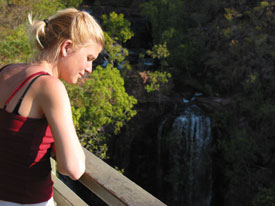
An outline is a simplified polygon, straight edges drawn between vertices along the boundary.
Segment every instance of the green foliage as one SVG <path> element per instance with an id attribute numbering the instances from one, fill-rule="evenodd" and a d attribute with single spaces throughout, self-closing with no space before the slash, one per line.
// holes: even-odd
<path id="1" fill-rule="evenodd" d="M 105 49 L 108 54 L 108 62 L 112 64 L 114 66 L 118 66 L 123 64 L 123 68 L 122 73 L 124 76 L 127 71 L 131 70 L 131 66 L 126 58 L 129 54 L 128 50 L 126 48 L 122 47 L 122 43 L 124 43 L 130 39 L 134 36 L 134 34 L 130 29 L 130 22 L 126 19 L 125 19 L 123 14 L 118 14 L 114 12 L 112 12 L 108 15 L 104 14 L 102 16 L 103 21 L 102 25 L 105 30 L 105 43 L 106 41 Z"/>
<path id="2" fill-rule="evenodd" d="M 171 78 L 171 74 L 166 72 L 162 72 L 156 71 L 154 72 L 150 72 L 146 75 L 148 75 L 148 79 L 149 83 L 145 86 L 145 90 L 149 93 L 155 91 L 160 91 L 161 87 L 166 83 L 168 83 L 168 79 Z"/>
<path id="3" fill-rule="evenodd" d="M 118 15 L 113 12 L 108 16 L 103 14 L 103 24 L 106 29 L 105 33 L 105 51 L 108 55 L 108 63 L 105 69 L 98 65 L 97 68 L 81 87 L 67 85 L 70 97 L 72 101 L 72 108 L 74 121 L 79 136 L 83 145 L 92 152 L 103 159 L 107 158 L 107 146 L 108 134 L 114 133 L 117 134 L 122 126 L 133 117 L 137 113 L 132 107 L 138 102 L 135 98 L 127 94 L 124 87 L 124 81 L 119 70 L 115 67 L 123 63 L 123 71 L 131 68 L 128 61 L 124 60 L 128 55 L 128 50 L 122 47 L 120 43 L 125 42 L 133 36 L 129 29 L 130 23 L 126 20 L 122 14 Z"/>
<path id="4" fill-rule="evenodd" d="M 2 65 L 15 62 L 25 62 L 29 60 L 31 52 L 31 48 L 29 43 L 28 41 L 28 37 L 26 33 L 26 26 L 22 25 L 20 25 L 13 33 L 7 36 L 4 40 L 0 41 L 0 64 Z"/>
<path id="5" fill-rule="evenodd" d="M 130 22 L 126 19 L 124 18 L 124 14 L 118 14 L 114 12 L 111 12 L 108 17 L 106 14 L 102 15 L 103 24 L 102 22 L 102 24 L 110 37 L 111 35 L 111 38 L 120 43 L 124 43 L 128 40 L 132 38 L 134 35 L 134 34 L 130 29 Z"/>
<path id="6" fill-rule="evenodd" d="M 46 0 L 39 0 L 35 1 L 27 0 L 11 0 L 7 1 L 0 1 L 0 10 L 3 11 L 0 15 L 1 22 L 0 31 L 1 29 L 0 36 L 2 39 L 0 42 L 0 64 L 6 64 L 14 62 L 28 62 L 31 57 L 32 50 L 29 44 L 28 38 L 26 30 L 27 30 L 26 22 L 28 13 L 32 13 L 36 18 L 42 19 L 54 14 L 56 11 L 65 7 L 78 6 L 81 1 L 69 0 L 54 0 L 50 1 Z"/>
<path id="7" fill-rule="evenodd" d="M 123 169 L 119 169 L 119 167 L 115 166 L 114 168 L 119 172 L 122 174 L 124 174 L 125 170 L 122 168 Z"/>
<path id="8" fill-rule="evenodd" d="M 211 40 L 207 46 L 211 48 L 210 52 L 205 54 L 204 58 L 208 60 L 205 61 L 206 66 L 210 68 L 208 72 L 212 75 L 219 86 L 219 91 L 224 93 L 225 92 L 232 91 L 232 88 L 237 86 L 241 88 L 245 81 L 255 74 L 264 78 L 269 82 L 274 77 L 263 74 L 270 71 L 273 66 L 273 61 L 274 57 L 272 55 L 274 48 L 272 33 L 271 29 L 274 25 L 274 16 L 270 12 L 271 6 L 268 6 L 268 2 L 261 2 L 258 6 L 246 9 L 230 8 L 225 8 L 225 18 L 220 18 L 218 24 L 214 29 L 208 32 L 212 33 Z"/>
<path id="9" fill-rule="evenodd" d="M 225 8 L 226 14 L 224 15 L 227 20 L 230 21 L 234 19 L 235 18 L 241 17 L 242 16 L 239 12 L 234 9 Z"/>
<path id="10" fill-rule="evenodd" d="M 275 190 L 273 185 L 273 188 L 261 188 L 259 192 L 257 194 L 253 201 L 253 206 L 275 206 Z"/>
<path id="11" fill-rule="evenodd" d="M 115 64 L 121 64 L 125 59 L 129 52 L 115 41 L 106 33 L 106 50 L 108 51 L 110 59 L 106 69 L 104 69 L 99 66 L 81 87 L 74 85 L 66 85 L 71 101 L 72 106 L 73 120 L 79 136 L 83 145 L 98 156 L 102 158 L 107 158 L 107 133 L 118 133 L 121 127 L 135 115 L 136 111 L 132 109 L 136 103 L 136 99 L 127 94 L 124 87 L 124 81 L 120 75 L 120 72 L 115 68 Z M 17 11 L 20 8 L 17 3 L 21 3 L 23 11 L 17 25 L 13 25 L 15 29 L 5 29 L 1 34 L 7 33 L 0 42 L 0 64 L 5 64 L 17 62 L 27 62 L 31 54 L 32 50 L 28 42 L 25 22 L 27 17 L 27 13 L 33 11 L 33 15 L 40 15 L 36 17 L 41 19 L 51 15 L 61 8 L 74 6 L 76 7 L 80 1 L 69 0 L 67 1 L 56 0 L 52 1 L 41 0 L 35 3 L 25 0 L 12 0 L 8 2 L 0 2 L 1 9 L 9 3 L 13 5 L 10 10 L 10 15 L 11 21 L 18 15 Z M 124 20 L 123 15 L 119 15 L 119 19 L 124 22 L 121 28 L 120 39 L 125 42 L 129 37 L 127 25 L 130 25 Z M 125 64 L 125 68 L 130 67 Z M 4 22 L 8 25 L 9 21 Z"/>
<path id="12" fill-rule="evenodd" d="M 147 54 L 151 56 L 152 56 L 152 58 L 156 59 L 160 59 L 167 58 L 170 54 L 167 48 L 167 46 L 166 41 L 164 44 L 160 44 L 156 45 L 153 46 L 152 51 L 150 50 L 147 51 Z"/>
<path id="13" fill-rule="evenodd" d="M 184 25 L 182 20 L 185 20 L 182 18 L 183 12 L 179 12 L 179 11 L 183 11 L 184 6 L 184 2 L 180 0 L 174 0 L 170 1 L 166 0 L 151 0 L 141 5 L 142 11 L 144 15 L 148 16 L 152 24 L 152 32 L 154 43 L 155 44 L 164 43 L 162 42 L 168 41 L 173 38 L 177 38 L 177 40 L 181 39 L 183 35 L 176 36 L 177 32 L 185 27 L 179 28 Z M 166 35 L 168 31 L 169 35 Z M 181 21 L 178 20 L 181 19 Z"/>
<path id="14" fill-rule="evenodd" d="M 226 195 L 226 200 L 230 201 L 232 204 L 251 205 L 253 201 L 249 201 L 256 195 L 255 191 L 260 190 L 256 198 L 253 202 L 253 205 L 270 205 L 272 201 L 270 190 L 261 190 L 262 185 L 269 185 L 271 176 L 268 175 L 273 171 L 272 166 L 268 164 L 272 151 L 273 142 L 272 138 L 275 134 L 273 127 L 275 111 L 274 86 L 275 73 L 273 69 L 274 65 L 274 42 L 273 37 L 274 33 L 271 29 L 274 25 L 275 16 L 270 13 L 271 7 L 270 3 L 266 2 L 259 2 L 258 4 L 250 7 L 246 6 L 225 9 L 224 18 L 220 18 L 215 26 L 209 32 L 211 40 L 205 48 L 209 48 L 209 53 L 205 53 L 204 57 L 209 76 L 212 76 L 207 81 L 217 93 L 225 95 L 234 95 L 234 100 L 228 122 L 223 127 L 220 131 L 223 137 L 221 150 L 227 165 L 224 169 L 230 183 Z"/>
<path id="15" fill-rule="evenodd" d="M 37 18 L 42 19 L 47 18 L 47 17 L 52 15 L 56 13 L 57 10 L 65 8 L 65 6 L 62 1 L 63 0 L 54 0 L 50 1 L 46 0 L 39 0 L 39 2 L 33 3 L 32 2 L 31 8 L 32 10 L 30 11 L 34 14 L 33 15 L 37 16 Z"/>
<path id="16" fill-rule="evenodd" d="M 192 28 L 202 23 L 198 22 L 206 19 L 203 12 L 207 8 L 209 7 L 208 2 L 195 1 L 189 2 L 190 1 L 174 0 L 169 1 L 165 0 L 151 0 L 141 5 L 142 13 L 148 17 L 152 25 L 152 33 L 154 45 L 165 45 L 170 55 L 161 64 L 168 65 L 168 68 L 174 68 L 168 71 L 173 75 L 173 82 L 178 85 L 183 83 L 187 86 L 195 87 L 194 88 L 201 91 L 202 83 L 199 78 L 205 74 L 201 71 L 197 71 L 202 67 L 199 60 L 201 53 L 199 52 L 203 51 L 203 46 L 201 43 L 204 39 L 201 32 L 195 32 Z M 194 81 L 198 81 L 200 84 L 194 84 Z M 184 86 L 180 86 L 177 88 L 185 88 Z M 193 11 L 197 7 L 197 12 Z M 193 13 L 189 14 L 191 10 Z M 201 37 L 196 38 L 197 36 Z"/>
<path id="17" fill-rule="evenodd" d="M 225 175 L 224 180 L 227 184 L 223 191 L 225 206 L 251 206 L 253 197 L 259 192 L 253 205 L 271 205 L 273 192 L 259 189 L 264 185 L 268 187 L 274 178 L 274 140 L 275 132 L 274 128 L 275 102 L 274 96 L 275 90 L 275 74 L 274 67 L 275 57 L 274 30 L 275 26 L 274 1 L 252 1 L 245 0 L 232 2 L 223 0 L 219 1 L 213 0 L 202 1 L 196 0 L 170 0 L 150 0 L 142 5 L 142 12 L 151 20 L 153 41 L 155 45 L 166 43 L 170 56 L 166 58 L 168 68 L 174 68 L 172 74 L 178 90 L 189 88 L 196 91 L 200 91 L 207 96 L 230 97 L 232 102 L 221 111 L 216 111 L 212 116 L 214 126 L 213 131 L 215 135 L 218 154 L 222 161 L 217 163 L 218 167 L 222 168 L 220 172 Z"/>
<path id="18" fill-rule="evenodd" d="M 124 81 L 120 74 L 120 72 L 109 63 L 105 69 L 100 66 L 99 65 L 92 74 L 81 87 L 75 86 L 69 86 L 68 90 L 73 108 L 74 120 L 81 141 L 84 146 L 102 158 L 106 158 L 106 154 L 107 148 L 106 143 L 107 139 L 105 128 L 108 128 L 108 132 L 118 133 L 121 127 L 135 115 L 136 111 L 131 108 L 137 103 L 136 99 L 127 94 L 124 87 Z"/>
<path id="19" fill-rule="evenodd" d="M 125 59 L 128 55 L 128 51 L 127 49 L 122 47 L 121 45 L 116 43 L 109 35 L 107 32 L 104 33 L 105 37 L 105 44 L 106 44 L 104 49 L 107 51 L 108 55 L 108 62 L 110 63 L 114 66 L 116 65 L 120 65 Z"/>
<path id="20" fill-rule="evenodd" d="M 0 29 L 3 30 L 11 28 L 13 28 L 12 29 L 25 22 L 26 22 L 28 13 L 32 13 L 39 18 L 43 18 L 42 19 L 54 14 L 57 10 L 64 8 L 66 8 L 65 7 L 64 3 L 67 1 L 58 0 L 54 0 L 50 1 L 46 0 L 35 0 L 37 1 L 29 0 L 11 0 L 7 1 L 4 1 L 0 2 L 0 6 L 1 12 L 0 16 L 1 18 L 1 24 L 4 27 Z"/>
<path id="21" fill-rule="evenodd" d="M 153 46 L 152 50 L 147 50 L 147 52 L 146 53 L 154 59 L 158 59 L 159 60 L 161 65 L 161 69 L 163 69 L 163 67 L 168 65 L 166 59 L 166 58 L 170 56 L 170 53 L 167 48 L 167 43 L 165 42 L 162 44 L 158 44 Z"/>
<path id="22" fill-rule="evenodd" d="M 147 52 L 146 53 L 154 59 L 156 59 L 160 61 L 160 66 L 159 70 L 162 70 L 160 71 L 148 72 L 147 75 L 148 82 L 145 86 L 145 90 L 149 93 L 155 91 L 160 91 L 160 88 L 167 83 L 168 83 L 168 79 L 172 77 L 172 76 L 169 72 L 163 71 L 165 70 L 165 66 L 167 66 L 166 58 L 170 55 L 169 51 L 168 51 L 166 42 L 165 42 L 162 44 L 154 45 L 152 49 L 153 50 L 147 50 Z"/>
<path id="23" fill-rule="evenodd" d="M 61 2 L 63 3 L 65 8 L 68 8 L 72 7 L 77 8 L 82 4 L 83 0 L 62 0 Z"/>
<path id="24" fill-rule="evenodd" d="M 224 157 L 227 162 L 230 162 L 232 169 L 226 171 L 226 175 L 230 177 L 231 181 L 231 184 L 236 185 L 245 180 L 250 182 L 253 181 L 253 174 L 250 174 L 248 170 L 244 170 L 251 162 L 255 162 L 256 158 L 257 145 L 255 144 L 255 140 L 252 138 L 247 137 L 244 132 L 240 129 L 234 129 L 236 130 L 232 132 L 232 137 L 228 140 L 221 140 L 219 141 L 219 145 L 220 149 L 224 151 Z M 240 159 L 240 161 L 236 161 L 236 159 Z M 247 182 L 243 182 L 243 184 L 247 184 Z M 240 175 L 236 175 L 236 173 L 238 174 Z"/>

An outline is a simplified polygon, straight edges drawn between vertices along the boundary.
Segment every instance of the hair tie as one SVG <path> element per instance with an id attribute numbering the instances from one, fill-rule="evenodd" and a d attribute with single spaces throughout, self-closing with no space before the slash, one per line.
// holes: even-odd
<path id="1" fill-rule="evenodd" d="M 49 20 L 47 19 L 42 20 L 44 21 L 46 25 L 46 29 L 49 23 Z"/>

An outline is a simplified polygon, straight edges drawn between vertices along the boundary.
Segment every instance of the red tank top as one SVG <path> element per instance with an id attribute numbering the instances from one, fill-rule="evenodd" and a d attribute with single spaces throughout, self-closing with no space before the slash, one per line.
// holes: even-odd
<path id="1" fill-rule="evenodd" d="M 9 201 L 24 204 L 31 204 L 43 202 L 49 200 L 53 195 L 53 182 L 51 178 L 51 173 L 50 158 L 51 148 L 54 141 L 46 119 L 45 118 L 39 119 L 25 117 L 6 111 L 5 108 L 1 108 L 0 111 L 0 200 Z M 43 72 L 39 72 L 29 77 L 23 82 L 19 86 L 8 99 L 5 106 L 18 90 L 19 91 L 31 78 L 40 74 L 48 74 Z"/>

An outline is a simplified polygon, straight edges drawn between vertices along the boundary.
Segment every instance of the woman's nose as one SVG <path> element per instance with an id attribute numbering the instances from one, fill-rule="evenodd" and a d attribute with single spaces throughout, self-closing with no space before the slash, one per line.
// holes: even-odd
<path id="1" fill-rule="evenodd" d="M 85 72 L 90 73 L 92 72 L 92 66 L 90 67 L 86 67 Z"/>

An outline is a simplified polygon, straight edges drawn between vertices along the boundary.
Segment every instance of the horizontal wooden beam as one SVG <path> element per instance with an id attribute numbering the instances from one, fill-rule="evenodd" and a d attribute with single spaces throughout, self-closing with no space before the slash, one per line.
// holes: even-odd
<path id="1" fill-rule="evenodd" d="M 84 185 L 105 202 L 109 205 L 114 206 L 165 206 L 165 204 L 146 191 L 123 175 L 119 172 L 91 153 L 88 150 L 84 149 L 86 157 L 86 170 L 85 174 L 81 177 L 80 182 Z"/>
<path id="2" fill-rule="evenodd" d="M 57 206 L 88 206 L 88 204 L 86 203 L 78 196 L 67 186 L 53 174 L 52 173 L 52 178 L 54 182 L 54 200 L 57 204 Z"/>

